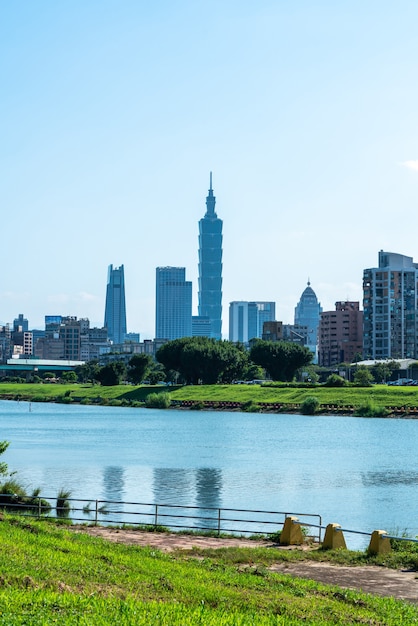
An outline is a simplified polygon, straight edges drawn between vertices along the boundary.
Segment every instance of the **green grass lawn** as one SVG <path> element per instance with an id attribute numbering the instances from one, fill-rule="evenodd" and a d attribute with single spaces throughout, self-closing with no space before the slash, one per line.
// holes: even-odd
<path id="1" fill-rule="evenodd" d="M 205 385 L 174 387 L 156 386 L 138 386 L 122 385 L 111 387 L 103 387 L 99 385 L 65 384 L 34 384 L 0 383 L 0 398 L 17 399 L 37 401 L 69 401 L 69 397 L 75 401 L 128 404 L 143 401 L 150 392 L 169 392 L 172 400 L 201 402 L 202 401 L 253 403 L 264 402 L 268 403 L 299 404 L 308 396 L 316 396 L 321 404 L 333 404 L 337 406 L 359 406 L 370 401 L 379 406 L 418 407 L 418 387 L 402 387 L 379 385 L 364 388 L 352 387 L 335 388 L 329 387 L 301 387 L 242 385 Z"/>
<path id="2" fill-rule="evenodd" d="M 49 624 L 106 625 L 212 626 L 287 625 L 306 624 L 318 626 L 332 624 L 355 624 L 394 625 L 418 623 L 418 608 L 390 598 L 381 598 L 336 588 L 268 571 L 266 567 L 280 553 L 272 549 L 246 550 L 229 554 L 227 549 L 167 555 L 155 549 L 115 544 L 42 521 L 38 522 L 5 516 L 0 523 L 0 624 L 5 625 L 45 625 Z"/>

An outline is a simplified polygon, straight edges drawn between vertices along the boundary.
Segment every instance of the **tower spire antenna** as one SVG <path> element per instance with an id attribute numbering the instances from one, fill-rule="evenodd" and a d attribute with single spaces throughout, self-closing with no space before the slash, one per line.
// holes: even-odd
<path id="1" fill-rule="evenodd" d="M 210 189 L 208 190 L 212 191 L 212 171 L 210 171 Z"/>

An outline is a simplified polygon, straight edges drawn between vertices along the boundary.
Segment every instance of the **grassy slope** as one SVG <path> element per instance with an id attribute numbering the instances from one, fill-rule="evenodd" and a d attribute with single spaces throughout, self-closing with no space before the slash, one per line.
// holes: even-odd
<path id="1" fill-rule="evenodd" d="M 161 554 L 158 550 L 113 544 L 41 522 L 30 522 L 6 517 L 0 524 L 0 566 L 1 576 L 0 599 L 0 619 L 2 624 L 96 624 L 139 625 L 184 626 L 201 624 L 206 626 L 296 624 L 353 624 L 358 623 L 394 625 L 418 623 L 418 608 L 401 602 L 369 596 L 269 572 L 262 563 L 272 561 L 273 550 L 245 551 L 228 560 L 226 550 L 217 555 L 213 552 L 177 556 Z"/>
<path id="2" fill-rule="evenodd" d="M 249 402 L 248 401 L 290 404 L 295 403 L 299 404 L 308 396 L 316 396 L 321 403 L 327 404 L 360 406 L 370 399 L 378 406 L 418 406 L 418 387 L 400 387 L 377 385 L 367 388 L 328 388 L 324 387 L 302 388 L 280 387 L 263 387 L 256 385 L 228 385 L 168 387 L 161 386 L 151 387 L 136 387 L 123 385 L 108 387 L 75 384 L 71 385 L 49 384 L 22 384 L 0 383 L 0 397 L 44 400 L 64 398 L 66 392 L 75 399 L 87 398 L 93 400 L 99 397 L 108 401 L 116 400 L 141 401 L 152 391 L 169 391 L 173 400 Z"/>

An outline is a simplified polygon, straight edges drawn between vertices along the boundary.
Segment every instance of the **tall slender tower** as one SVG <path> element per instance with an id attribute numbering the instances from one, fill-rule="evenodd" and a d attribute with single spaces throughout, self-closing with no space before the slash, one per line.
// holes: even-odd
<path id="1" fill-rule="evenodd" d="M 108 337 L 114 344 L 119 344 L 124 342 L 127 330 L 126 317 L 125 291 L 124 272 L 124 266 L 113 268 L 113 265 L 109 265 L 106 295 L 104 326 L 108 328 Z"/>
<path id="2" fill-rule="evenodd" d="M 210 172 L 210 186 L 206 202 L 206 214 L 199 222 L 199 279 L 198 312 L 199 316 L 209 318 L 211 323 L 211 337 L 221 340 L 222 325 L 222 220 L 218 218 L 215 209 L 216 200 L 212 188 L 212 172 Z"/>

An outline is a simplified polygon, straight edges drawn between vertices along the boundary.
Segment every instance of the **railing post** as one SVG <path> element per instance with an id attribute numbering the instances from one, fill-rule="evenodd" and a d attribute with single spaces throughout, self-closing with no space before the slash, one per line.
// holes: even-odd
<path id="1" fill-rule="evenodd" d="M 158 504 L 155 504 L 155 513 L 154 522 L 154 526 L 156 529 L 158 522 Z"/>
<path id="2" fill-rule="evenodd" d="M 218 508 L 218 537 L 220 536 L 221 528 L 221 510 L 222 509 Z"/>
<path id="3" fill-rule="evenodd" d="M 38 496 L 38 518 L 42 517 L 41 516 L 41 498 L 42 497 Z"/>
<path id="4" fill-rule="evenodd" d="M 300 545 L 304 543 L 304 538 L 298 518 L 294 516 L 287 516 L 280 537 L 280 545 Z"/>
<path id="5" fill-rule="evenodd" d="M 96 498 L 95 503 L 95 525 L 98 525 L 98 501 Z"/>
<path id="6" fill-rule="evenodd" d="M 339 524 L 335 523 L 331 523 L 327 525 L 324 540 L 322 544 L 322 549 L 336 549 L 341 548 L 346 549 L 346 544 L 345 540 L 344 535 Z"/>
<path id="7" fill-rule="evenodd" d="M 375 530 L 371 535 L 371 537 L 367 552 L 372 555 L 387 554 L 385 553 L 391 552 L 391 544 L 389 539 L 385 530 Z"/>

